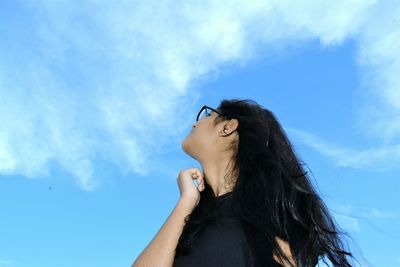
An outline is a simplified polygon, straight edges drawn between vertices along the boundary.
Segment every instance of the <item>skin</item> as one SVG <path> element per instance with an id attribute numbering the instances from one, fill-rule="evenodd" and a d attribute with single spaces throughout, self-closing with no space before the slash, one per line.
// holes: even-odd
<path id="1" fill-rule="evenodd" d="M 192 130 L 182 142 L 182 148 L 186 153 L 199 162 L 203 171 L 203 175 L 217 197 L 232 190 L 232 185 L 227 184 L 224 178 L 229 171 L 230 166 L 229 162 L 232 156 L 233 151 L 226 151 L 229 143 L 239 139 L 238 134 L 236 130 L 239 124 L 237 119 L 226 120 L 219 123 L 214 127 L 213 122 L 214 118 L 217 117 L 217 113 L 212 112 L 210 116 L 205 117 L 194 124 Z M 231 181 L 235 181 L 237 177 L 226 177 Z"/>
<path id="2" fill-rule="evenodd" d="M 292 266 L 297 266 L 295 263 L 295 262 L 291 253 L 289 244 L 285 241 L 277 237 L 276 238 L 278 244 L 283 251 L 286 256 L 290 259 L 290 262 L 294 265 Z M 276 251 L 275 253 L 274 251 L 273 257 L 275 261 L 276 261 L 285 267 L 290 267 L 291 265 L 286 261 L 281 261 L 277 255 Z"/>

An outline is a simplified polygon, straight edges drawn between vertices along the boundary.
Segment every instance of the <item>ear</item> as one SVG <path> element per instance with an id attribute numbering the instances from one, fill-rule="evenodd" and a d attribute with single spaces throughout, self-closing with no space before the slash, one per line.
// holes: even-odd
<path id="1" fill-rule="evenodd" d="M 276 236 L 277 237 L 275 237 L 277 241 L 279 246 L 284 253 L 289 259 L 293 266 L 297 266 L 295 262 L 291 253 L 289 244 L 285 241 Z M 289 267 L 291 266 L 287 261 L 283 262 L 284 259 L 280 260 L 277 252 L 275 250 L 273 254 L 273 259 L 277 262 L 285 267 Z"/>
<path id="2" fill-rule="evenodd" d="M 224 129 L 229 133 L 234 131 L 234 130 L 238 128 L 239 124 L 239 121 L 235 118 L 230 119 L 224 126 Z"/>

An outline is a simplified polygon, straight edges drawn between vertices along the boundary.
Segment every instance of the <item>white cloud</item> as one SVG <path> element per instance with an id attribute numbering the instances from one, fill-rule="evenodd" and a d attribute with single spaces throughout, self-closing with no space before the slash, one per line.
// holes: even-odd
<path id="1" fill-rule="evenodd" d="M 227 63 L 242 64 L 259 56 L 260 48 L 276 48 L 311 39 L 319 39 L 323 45 L 339 45 L 347 39 L 356 39 L 360 49 L 359 63 L 374 74 L 374 82 L 386 81 L 374 91 L 390 111 L 397 111 L 396 116 L 390 118 L 399 120 L 398 79 L 399 62 L 397 48 L 399 44 L 398 29 L 399 7 L 396 1 L 382 3 L 377 1 L 347 1 L 226 1 L 203 1 L 197 4 L 172 1 L 139 2 L 127 1 L 118 3 L 90 1 L 80 2 L 61 1 L 21 2 L 24 11 L 18 23 L 7 21 L 14 34 L 7 35 L 8 41 L 0 51 L 3 60 L 0 64 L 0 172 L 4 174 L 20 174 L 30 177 L 48 174 L 49 162 L 56 162 L 77 177 L 83 189 L 92 190 L 96 185 L 96 161 L 101 159 L 125 166 L 130 171 L 145 174 L 149 167 L 149 158 L 161 148 L 189 129 L 198 93 L 188 90 L 196 80 L 218 72 L 218 68 Z M 400 131 L 400 126 L 380 113 L 375 129 L 376 134 L 384 133 L 385 140 L 392 140 Z"/>

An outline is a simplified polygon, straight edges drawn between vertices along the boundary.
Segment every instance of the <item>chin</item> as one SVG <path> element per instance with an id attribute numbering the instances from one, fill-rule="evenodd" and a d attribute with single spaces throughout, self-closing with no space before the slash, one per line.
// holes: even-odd
<path id="1" fill-rule="evenodd" d="M 187 154 L 188 152 L 187 153 L 188 146 L 187 141 L 187 137 L 181 142 L 181 146 L 182 150 L 186 152 Z"/>
<path id="2" fill-rule="evenodd" d="M 190 143 L 189 145 L 188 141 L 186 137 L 182 142 L 181 145 L 182 150 L 188 155 L 194 159 L 196 159 L 193 153 L 192 154 Z"/>

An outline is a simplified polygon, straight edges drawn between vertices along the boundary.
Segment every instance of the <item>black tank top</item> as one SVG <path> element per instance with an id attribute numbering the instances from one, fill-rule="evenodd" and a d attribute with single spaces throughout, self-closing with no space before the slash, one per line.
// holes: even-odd
<path id="1" fill-rule="evenodd" d="M 179 255 L 174 259 L 173 267 L 204 267 L 202 266 L 212 267 L 278 267 L 282 266 L 272 259 L 272 248 L 267 255 L 262 255 L 263 262 L 255 263 L 255 259 L 252 252 L 253 250 L 247 240 L 246 235 L 238 217 L 233 212 L 231 201 L 232 191 L 216 197 L 216 210 L 218 215 L 215 224 L 208 225 L 193 245 L 192 252 L 188 255 Z"/>

